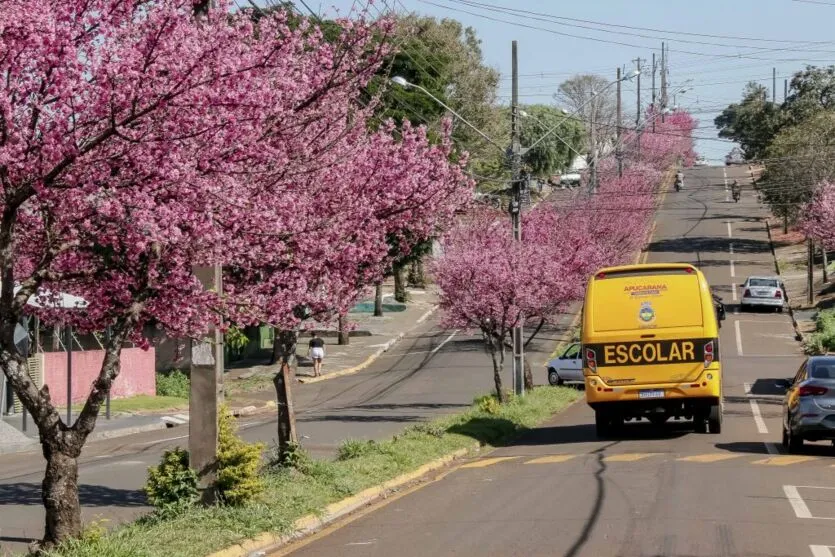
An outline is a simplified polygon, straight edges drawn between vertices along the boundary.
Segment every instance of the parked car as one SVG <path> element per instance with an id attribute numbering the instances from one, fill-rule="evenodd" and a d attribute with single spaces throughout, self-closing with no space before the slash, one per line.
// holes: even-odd
<path id="1" fill-rule="evenodd" d="M 734 147 L 731 151 L 725 158 L 725 164 L 728 166 L 738 164 L 744 164 L 745 160 L 742 151 L 738 147 Z"/>
<path id="2" fill-rule="evenodd" d="M 791 454 L 801 451 L 805 441 L 831 440 L 835 446 L 835 355 L 809 356 L 792 379 L 777 380 L 777 386 L 787 389 L 783 404 L 782 437 L 782 444 Z"/>
<path id="3" fill-rule="evenodd" d="M 742 286 L 743 294 L 741 301 L 741 307 L 762 307 L 773 308 L 780 312 L 783 310 L 785 299 L 784 286 L 781 280 L 776 277 L 767 277 L 753 276 L 746 279 Z"/>
<path id="4" fill-rule="evenodd" d="M 583 367 L 580 343 L 573 343 L 568 345 L 561 355 L 549 361 L 546 365 L 548 376 L 548 380 L 551 385 L 562 385 L 566 383 L 584 383 Z"/>
<path id="5" fill-rule="evenodd" d="M 708 165 L 708 161 L 704 158 L 700 157 L 695 160 L 694 165 L 695 166 L 699 166 L 699 167 Z"/>

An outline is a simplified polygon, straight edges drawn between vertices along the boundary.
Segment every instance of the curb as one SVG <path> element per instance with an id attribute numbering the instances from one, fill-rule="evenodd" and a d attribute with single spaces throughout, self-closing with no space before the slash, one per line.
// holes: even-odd
<path id="1" fill-rule="evenodd" d="M 795 333 L 795 340 L 799 342 L 804 342 L 806 339 L 801 331 L 795 315 L 794 309 L 790 302 L 788 292 L 786 292 L 786 303 L 788 311 Z M 770 227 L 767 217 L 764 221 L 776 271 L 780 277 L 781 281 L 783 281 L 783 276 L 779 264 L 772 236 L 770 231 Z"/>
<path id="2" fill-rule="evenodd" d="M 472 447 L 461 449 L 423 465 L 414 471 L 402 475 L 381 484 L 366 489 L 357 494 L 327 506 L 321 515 L 307 515 L 295 521 L 293 525 L 293 533 L 288 535 L 280 535 L 272 533 L 265 533 L 209 555 L 208 557 L 246 557 L 256 555 L 264 555 L 288 543 L 311 534 L 362 507 L 387 497 L 389 493 L 434 471 L 448 465 L 455 460 L 465 456 L 472 450 L 476 450 L 481 446 L 476 442 Z"/>
<path id="3" fill-rule="evenodd" d="M 406 333 L 414 329 L 414 326 L 407 331 L 400 332 L 397 336 L 391 339 L 383 346 L 374 352 L 361 363 L 353 367 L 316 377 L 298 377 L 297 379 L 300 383 L 307 384 L 315 383 L 338 377 L 354 374 L 365 369 L 384 353 L 404 337 Z M 438 306 L 436 304 L 415 321 L 415 326 L 422 323 L 437 310 Z"/>

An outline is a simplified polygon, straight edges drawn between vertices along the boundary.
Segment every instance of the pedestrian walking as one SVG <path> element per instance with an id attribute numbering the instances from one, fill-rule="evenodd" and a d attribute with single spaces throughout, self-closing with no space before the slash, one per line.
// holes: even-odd
<path id="1" fill-rule="evenodd" d="M 321 375 L 321 366 L 325 353 L 324 346 L 325 344 L 323 339 L 319 337 L 315 330 L 309 343 L 309 347 L 308 356 L 313 360 L 314 368 L 314 377 L 317 377 Z"/>

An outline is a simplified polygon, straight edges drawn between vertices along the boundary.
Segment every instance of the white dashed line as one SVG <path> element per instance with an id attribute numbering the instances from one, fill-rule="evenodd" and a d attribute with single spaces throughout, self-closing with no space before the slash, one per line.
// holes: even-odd
<path id="1" fill-rule="evenodd" d="M 735 265 L 733 260 L 730 260 L 730 275 L 732 278 L 735 277 Z"/>
<path id="2" fill-rule="evenodd" d="M 749 399 L 755 423 L 760 434 L 767 434 L 769 433 L 756 400 L 751 397 L 751 385 L 748 383 L 744 383 L 745 392 Z M 765 448 L 769 448 L 767 443 Z"/>
<path id="3" fill-rule="evenodd" d="M 729 239 L 730 238 L 732 238 L 732 231 L 731 222 L 729 221 L 726 222 L 728 234 Z"/>
<path id="4" fill-rule="evenodd" d="M 797 517 L 800 518 L 810 519 L 813 517 L 807 505 L 800 495 L 796 486 L 790 485 L 784 485 L 783 490 Z"/>
<path id="5" fill-rule="evenodd" d="M 810 545 L 810 549 L 813 557 L 833 557 L 833 554 L 831 550 L 832 546 Z"/>
<path id="6" fill-rule="evenodd" d="M 734 253 L 734 245 L 735 244 L 731 243 L 729 245 L 729 253 L 732 254 Z"/>
<path id="7" fill-rule="evenodd" d="M 738 301 L 737 290 L 737 285 L 738 284 L 734 283 L 731 285 L 732 293 L 732 298 L 734 302 Z"/>

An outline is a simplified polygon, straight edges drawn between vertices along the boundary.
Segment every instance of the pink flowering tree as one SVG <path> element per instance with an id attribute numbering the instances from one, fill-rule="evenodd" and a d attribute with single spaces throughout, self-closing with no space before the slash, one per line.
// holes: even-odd
<path id="1" fill-rule="evenodd" d="M 601 254 L 593 243 L 584 241 L 582 230 L 570 228 L 555 205 L 543 204 L 526 214 L 523 219 L 523 242 L 512 240 L 509 219 L 504 213 L 485 208 L 478 208 L 464 218 L 442 241 L 443 253 L 433 264 L 433 273 L 440 290 L 440 303 L 444 322 L 447 326 L 479 330 L 492 361 L 494 383 L 499 401 L 505 401 L 502 379 L 506 344 L 511 330 L 522 322 L 534 326 L 539 322 L 555 320 L 569 302 L 582 298 L 585 277 L 599 265 Z"/>
<path id="2" fill-rule="evenodd" d="M 810 238 L 830 249 L 835 245 L 835 183 L 826 181 L 817 185 L 811 199 L 802 211 L 803 217 L 800 222 L 800 229 Z"/>
<path id="3" fill-rule="evenodd" d="M 374 108 L 357 101 L 385 55 L 390 22 L 340 21 L 341 40 L 328 42 L 308 21 L 290 23 L 282 11 L 253 22 L 242 14 L 232 15 L 226 2 L 213 11 L 189 0 L 124 1 L 120 0 L 10 0 L 0 4 L 0 193 L 0 367 L 38 428 L 47 468 L 42 493 L 46 512 L 45 545 L 50 545 L 81 532 L 76 462 L 120 367 L 121 346 L 129 340 L 145 345 L 141 329 L 150 323 L 176 336 L 201 336 L 211 323 L 267 321 L 290 329 L 303 317 L 297 308 L 327 308 L 351 298 L 359 287 L 380 274 L 388 236 L 401 230 L 405 219 L 416 219 L 422 232 L 444 224 L 470 189 L 459 165 L 448 164 L 449 142 L 430 146 L 422 129 L 408 129 L 395 140 L 389 127 L 369 133 L 368 120 Z M 47 306 L 59 291 L 80 295 L 90 303 L 83 311 L 43 312 L 87 331 L 112 327 L 102 365 L 75 423 L 63 423 L 46 385 L 40 389 L 30 380 L 13 341 L 14 328 L 34 297 Z M 227 269 L 227 288 L 221 293 L 203 291 L 192 269 L 217 264 Z"/>

